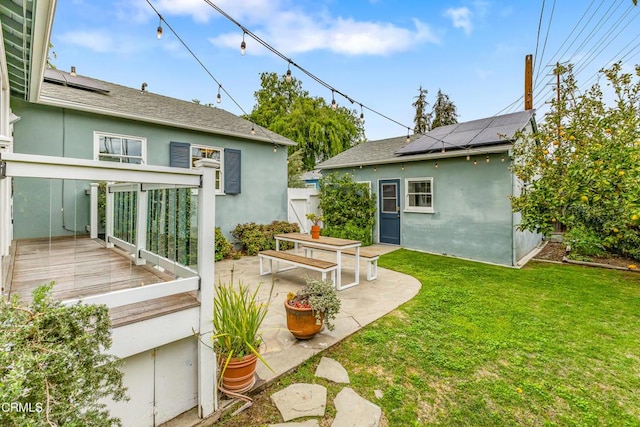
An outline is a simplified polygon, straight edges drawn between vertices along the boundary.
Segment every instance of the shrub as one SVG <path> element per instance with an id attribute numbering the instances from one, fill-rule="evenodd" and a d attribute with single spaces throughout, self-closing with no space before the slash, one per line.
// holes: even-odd
<path id="1" fill-rule="evenodd" d="M 375 221 L 376 201 L 375 195 L 370 193 L 370 189 L 366 184 L 354 182 L 349 174 L 340 175 L 334 172 L 320 180 L 320 201 L 319 206 L 323 214 L 325 227 L 323 235 L 353 239 L 362 241 L 364 246 L 373 244 L 372 234 Z"/>
<path id="2" fill-rule="evenodd" d="M 111 325 L 108 308 L 104 305 L 73 304 L 66 305 L 52 299 L 52 282 L 34 289 L 33 302 L 26 307 L 15 297 L 10 300 L 0 297 L 0 323 L 3 327 L 0 336 L 0 391 L 0 401 L 5 405 L 14 402 L 31 409 L 24 411 L 0 411 L 0 425 L 25 426 L 84 426 L 121 425 L 120 421 L 109 414 L 106 404 L 107 400 L 121 401 L 128 400 L 123 382 L 123 373 L 119 369 L 122 362 L 114 356 L 107 354 L 111 344 Z"/>
<path id="3" fill-rule="evenodd" d="M 273 236 L 279 234 L 293 232 L 298 232 L 299 228 L 297 224 L 284 221 L 274 221 L 270 224 L 257 224 L 253 222 L 242 224 L 238 224 L 232 232 L 235 239 L 242 245 L 242 249 L 248 255 L 256 255 L 259 251 L 271 249 L 275 249 L 275 240 Z M 285 250 L 293 247 L 293 244 L 288 242 L 280 242 L 280 249 Z"/>
<path id="4" fill-rule="evenodd" d="M 600 238 L 593 230 L 586 227 L 578 226 L 565 233 L 564 239 L 571 247 L 571 252 L 581 256 L 601 256 L 605 255 L 605 249 Z"/>
<path id="5" fill-rule="evenodd" d="M 216 226 L 215 231 L 215 261 L 219 261 L 227 257 L 230 253 L 232 249 L 231 244 L 222 233 L 220 228 Z"/>
<path id="6" fill-rule="evenodd" d="M 321 230 L 322 235 L 341 238 L 354 240 L 358 240 L 362 242 L 362 246 L 368 246 L 373 244 L 373 240 L 371 232 L 369 230 L 360 228 L 350 222 L 344 226 L 340 227 L 327 226 Z"/>

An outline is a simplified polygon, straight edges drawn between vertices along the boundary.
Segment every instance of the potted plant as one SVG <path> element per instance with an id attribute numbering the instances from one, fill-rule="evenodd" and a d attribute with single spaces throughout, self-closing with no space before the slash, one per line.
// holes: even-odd
<path id="1" fill-rule="evenodd" d="M 321 330 L 324 323 L 331 332 L 336 326 L 332 323 L 340 309 L 341 302 L 337 295 L 334 285 L 331 281 L 307 278 L 305 286 L 296 293 L 290 292 L 287 297 L 284 303 L 287 316 L 287 325 L 290 332 L 298 339 L 310 339 Z"/>
<path id="2" fill-rule="evenodd" d="M 320 227 L 319 223 L 325 219 L 320 215 L 316 215 L 315 213 L 306 213 L 306 218 L 313 222 L 313 224 L 311 228 L 311 234 L 312 238 L 317 239 L 319 239 L 320 233 Z"/>
<path id="3" fill-rule="evenodd" d="M 212 338 L 214 347 L 219 356 L 220 374 L 220 388 L 223 392 L 242 393 L 249 390 L 255 383 L 255 371 L 258 358 L 268 367 L 272 369 L 260 355 L 258 350 L 262 342 L 262 338 L 258 331 L 267 313 L 268 304 L 273 290 L 273 284 L 267 302 L 259 302 L 258 297 L 259 286 L 253 291 L 246 285 L 239 282 L 237 286 L 233 286 L 233 273 L 229 284 L 218 284 L 214 301 L 213 318 L 214 334 Z"/>

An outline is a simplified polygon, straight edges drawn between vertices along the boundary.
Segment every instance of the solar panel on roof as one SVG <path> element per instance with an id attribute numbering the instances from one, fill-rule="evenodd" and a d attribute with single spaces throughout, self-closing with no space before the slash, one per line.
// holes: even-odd
<path id="1" fill-rule="evenodd" d="M 63 85 L 96 92 L 101 93 L 108 93 L 109 91 L 106 86 L 105 86 L 99 82 L 92 79 L 80 76 L 74 76 L 68 73 L 53 69 L 45 69 L 44 77 L 44 81 Z"/>
<path id="2" fill-rule="evenodd" d="M 529 110 L 476 120 L 437 128 L 393 153 L 399 155 L 406 155 L 435 152 L 440 150 L 444 144 L 447 150 L 463 149 L 468 147 L 483 146 L 502 143 L 513 137 L 516 132 L 524 128 L 533 114 L 533 110 Z"/>

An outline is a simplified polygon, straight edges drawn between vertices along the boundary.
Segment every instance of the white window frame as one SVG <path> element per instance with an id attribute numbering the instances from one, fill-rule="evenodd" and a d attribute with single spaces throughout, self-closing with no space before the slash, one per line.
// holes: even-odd
<path id="1" fill-rule="evenodd" d="M 220 147 L 203 145 L 197 144 L 190 144 L 189 153 L 190 163 L 190 168 L 193 168 L 194 158 L 199 159 L 202 157 L 193 157 L 193 148 L 204 150 L 214 150 L 220 152 L 220 167 L 216 171 L 216 186 L 215 190 L 216 194 L 224 195 L 224 149 Z"/>
<path id="2" fill-rule="evenodd" d="M 418 177 L 416 178 L 405 178 L 404 188 L 405 192 L 405 207 L 404 212 L 427 213 L 435 213 L 434 207 L 435 203 L 434 196 L 434 190 L 433 177 Z M 410 194 L 430 194 L 428 193 L 409 193 L 409 184 L 413 182 L 423 182 L 425 181 L 429 182 L 431 191 L 430 193 L 431 199 L 431 206 L 410 206 Z"/>
<path id="3" fill-rule="evenodd" d="M 111 132 L 94 131 L 94 160 L 99 160 L 101 155 L 100 150 L 100 138 L 101 136 L 113 138 L 128 139 L 133 140 L 137 140 L 141 141 L 141 164 L 147 164 L 147 138 L 135 136 L 110 133 Z M 129 157 L 130 158 L 137 158 L 137 156 L 113 155 L 105 155 L 120 159 Z M 130 164 L 135 164 L 133 163 L 127 163 Z"/>

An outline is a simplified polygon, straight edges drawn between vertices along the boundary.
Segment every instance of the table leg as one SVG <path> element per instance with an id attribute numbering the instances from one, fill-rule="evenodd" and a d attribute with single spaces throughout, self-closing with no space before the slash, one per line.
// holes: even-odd
<path id="1" fill-rule="evenodd" d="M 354 282 L 356 285 L 359 284 L 359 251 L 360 247 L 358 245 L 355 249 L 355 280 Z"/>
<path id="2" fill-rule="evenodd" d="M 336 262 L 337 266 L 336 273 L 336 279 L 335 283 L 337 291 L 342 290 L 341 281 L 341 277 L 342 259 L 341 252 L 342 251 L 338 250 L 336 252 L 337 258 Z"/>

